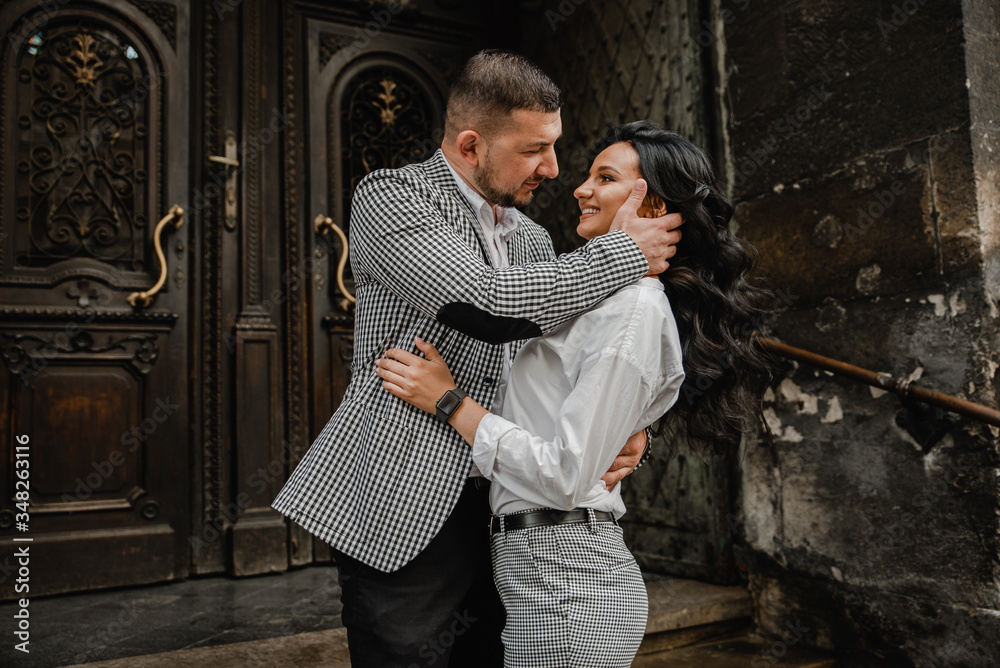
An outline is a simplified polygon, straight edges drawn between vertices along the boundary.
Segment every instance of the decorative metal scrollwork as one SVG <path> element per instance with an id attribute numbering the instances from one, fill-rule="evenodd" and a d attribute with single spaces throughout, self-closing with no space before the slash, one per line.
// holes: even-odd
<path id="1" fill-rule="evenodd" d="M 340 129 L 346 149 L 344 177 L 345 211 L 349 210 L 349 201 L 358 182 L 371 171 L 382 168 L 396 168 L 425 159 L 431 155 L 440 143 L 440 137 L 434 137 L 430 126 L 435 116 L 429 92 L 423 85 L 402 70 L 390 67 L 377 67 L 362 71 L 349 82 L 340 101 L 342 124 Z"/>
<path id="2" fill-rule="evenodd" d="M 67 25 L 49 26 L 28 40 L 18 55 L 16 65 L 16 109 L 14 143 L 19 160 L 15 164 L 14 185 L 18 203 L 15 213 L 16 262 L 23 267 L 46 267 L 69 258 L 90 258 L 116 265 L 120 270 L 141 271 L 144 265 L 147 218 L 143 215 L 149 195 L 149 100 L 157 83 L 136 48 L 121 34 L 108 27 Z"/>

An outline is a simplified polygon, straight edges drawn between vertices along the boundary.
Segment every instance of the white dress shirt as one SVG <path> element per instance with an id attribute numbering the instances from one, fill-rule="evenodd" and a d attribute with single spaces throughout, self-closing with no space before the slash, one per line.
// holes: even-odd
<path id="1" fill-rule="evenodd" d="M 487 245 L 493 268 L 502 268 L 510 266 L 507 248 L 507 241 L 520 226 L 521 220 L 517 210 L 511 207 L 496 207 L 496 212 L 491 204 L 462 178 L 446 158 L 445 162 L 456 181 L 459 190 L 475 212 L 479 223 L 486 239 L 492 242 Z M 504 360 L 491 411 L 498 413 L 502 407 L 512 361 L 510 343 L 505 343 L 504 348 Z M 477 477 L 482 476 L 474 462 L 469 476 Z"/>
<path id="2" fill-rule="evenodd" d="M 491 505 L 495 514 L 547 507 L 565 510 L 582 507 L 611 512 L 618 518 L 626 512 L 618 484 L 608 491 L 601 479 L 630 436 L 659 419 L 675 402 L 684 377 L 680 339 L 669 303 L 659 279 L 646 277 L 620 290 L 593 308 L 523 346 L 514 361 L 501 415 L 489 414 L 481 420 L 475 436 L 472 458 L 483 475 L 491 480 Z"/>

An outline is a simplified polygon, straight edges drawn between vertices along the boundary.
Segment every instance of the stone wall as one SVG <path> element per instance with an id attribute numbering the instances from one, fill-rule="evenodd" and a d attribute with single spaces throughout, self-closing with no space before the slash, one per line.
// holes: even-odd
<path id="1" fill-rule="evenodd" d="M 558 252 L 568 251 L 582 244 L 575 231 L 579 209 L 571 193 L 584 179 L 590 162 L 589 149 L 610 126 L 641 119 L 649 119 L 704 145 L 707 132 L 702 95 L 702 53 L 691 37 L 698 29 L 696 0 L 626 0 L 619 2 L 597 2 L 593 0 L 539 0 L 522 3 L 522 50 L 537 63 L 561 86 L 564 98 L 562 117 L 564 133 L 557 146 L 561 173 L 557 179 L 543 183 L 526 213 L 549 228 Z"/>
<path id="2" fill-rule="evenodd" d="M 998 189 L 998 8 L 987 0 L 902 0 L 895 2 L 724 0 L 721 4 L 726 53 L 729 170 L 741 233 L 760 249 L 762 268 L 791 307 L 773 315 L 772 335 L 786 343 L 988 405 L 998 404 L 1000 193 Z M 750 447 L 744 466 L 740 530 L 760 629 L 779 636 L 789 623 L 807 627 L 801 642 L 835 651 L 849 665 L 994 666 L 1000 662 L 1000 581 L 998 527 L 998 430 L 973 420 L 943 414 L 804 365 L 788 363 L 767 399 L 767 415 L 776 439 L 773 448 Z"/>

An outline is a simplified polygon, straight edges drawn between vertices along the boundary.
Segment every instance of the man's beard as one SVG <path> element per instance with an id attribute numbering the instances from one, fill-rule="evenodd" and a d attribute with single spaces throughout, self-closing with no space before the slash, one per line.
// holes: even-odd
<path id="1" fill-rule="evenodd" d="M 487 153 L 484 157 L 483 163 L 473 174 L 473 179 L 477 187 L 483 195 L 490 203 L 503 207 L 525 206 L 530 203 L 533 198 L 534 193 L 530 190 L 527 195 L 519 199 L 518 194 L 521 185 L 510 191 L 505 191 L 496 185 L 497 181 L 496 174 Z"/>

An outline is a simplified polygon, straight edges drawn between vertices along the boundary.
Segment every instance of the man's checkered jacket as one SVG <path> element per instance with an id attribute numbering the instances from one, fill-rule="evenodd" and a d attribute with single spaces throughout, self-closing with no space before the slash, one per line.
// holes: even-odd
<path id="1" fill-rule="evenodd" d="M 515 352 L 524 339 L 542 334 L 642 276 L 649 268 L 639 248 L 622 232 L 607 234 L 556 260 L 548 233 L 526 217 L 508 240 L 509 269 L 491 268 L 480 223 L 458 188 L 440 150 L 426 162 L 369 174 L 357 187 L 351 214 L 351 265 L 357 288 L 354 356 L 351 380 L 342 402 L 272 504 L 274 508 L 347 555 L 389 573 L 405 565 L 428 544 L 446 520 L 457 501 L 472 464 L 471 450 L 454 429 L 386 392 L 374 370 L 374 362 L 386 348 L 397 346 L 417 353 L 412 340 L 418 336 L 437 346 L 458 384 L 482 405 L 491 406 L 501 373 L 504 342 L 513 341 Z"/>

